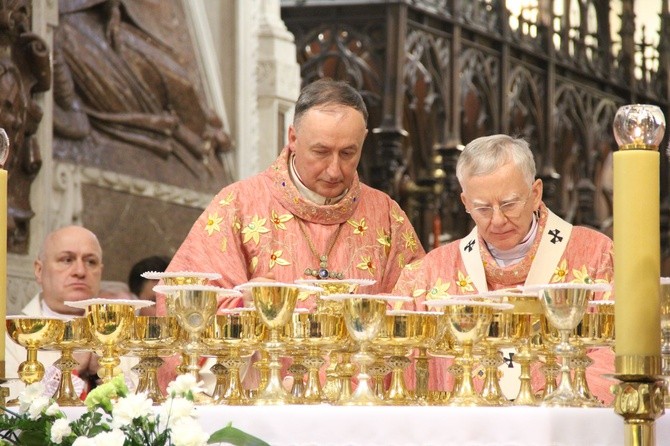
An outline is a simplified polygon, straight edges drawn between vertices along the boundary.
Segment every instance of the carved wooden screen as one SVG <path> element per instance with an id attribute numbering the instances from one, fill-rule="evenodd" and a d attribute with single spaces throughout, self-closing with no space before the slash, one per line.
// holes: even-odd
<path id="1" fill-rule="evenodd" d="M 349 80 L 367 96 L 371 115 L 368 125 L 372 130 L 362 162 L 361 175 L 366 182 L 390 193 L 409 214 L 426 249 L 467 234 L 471 223 L 461 204 L 454 170 L 460 147 L 478 136 L 503 132 L 527 138 L 535 154 L 539 177 L 544 181 L 544 202 L 557 213 L 572 222 L 611 233 L 611 154 L 616 148 L 610 127 L 617 108 L 625 103 L 644 102 L 660 105 L 668 117 L 668 24 L 662 24 L 660 46 L 649 53 L 649 44 L 634 42 L 633 1 L 559 0 L 569 13 L 555 14 L 557 1 L 541 2 L 545 9 L 529 8 L 511 17 L 504 1 L 483 0 L 331 1 L 283 1 L 282 17 L 295 36 L 304 83 L 326 76 Z M 664 252 L 668 252 L 668 186 L 665 155 L 662 162 L 662 227 Z M 347 36 L 349 45 L 340 44 L 314 45 L 315 39 L 334 35 Z M 612 39 L 612 15 L 622 17 Z M 667 0 L 663 0 L 658 12 L 668 9 Z"/>

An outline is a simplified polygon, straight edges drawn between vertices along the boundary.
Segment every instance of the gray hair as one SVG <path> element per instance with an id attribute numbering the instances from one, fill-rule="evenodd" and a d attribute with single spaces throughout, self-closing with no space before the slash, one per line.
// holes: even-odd
<path id="1" fill-rule="evenodd" d="M 510 161 L 519 168 L 528 184 L 532 186 L 536 173 L 536 167 L 533 154 L 527 141 L 502 134 L 498 134 L 475 139 L 466 145 L 459 157 L 456 168 L 456 176 L 462 188 L 465 178 L 489 174 Z"/>
<path id="2" fill-rule="evenodd" d="M 300 120 L 306 112 L 315 107 L 324 107 L 333 105 L 346 106 L 351 107 L 360 112 L 363 116 L 366 123 L 368 118 L 368 112 L 364 101 L 360 93 L 347 83 L 343 81 L 337 81 L 327 78 L 323 78 L 309 84 L 302 89 L 295 106 L 293 125 L 297 127 Z"/>

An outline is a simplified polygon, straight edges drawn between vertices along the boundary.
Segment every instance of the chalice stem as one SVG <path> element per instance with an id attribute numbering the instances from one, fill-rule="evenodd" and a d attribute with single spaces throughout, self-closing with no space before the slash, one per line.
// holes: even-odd
<path id="1" fill-rule="evenodd" d="M 389 361 L 389 362 L 392 367 L 391 383 L 388 392 L 387 400 L 399 402 L 406 402 L 411 399 L 406 387 L 404 379 L 404 369 L 408 366 L 411 361 L 406 356 L 392 356 Z"/>
<path id="2" fill-rule="evenodd" d="M 324 360 L 319 355 L 318 349 L 313 349 L 311 348 L 308 356 L 304 362 L 308 369 L 307 377 L 304 394 L 304 401 L 308 403 L 319 403 L 325 400 L 320 382 L 319 371 L 320 367 L 324 364 Z"/>
<path id="3" fill-rule="evenodd" d="M 471 398 L 476 394 L 472 377 L 472 370 L 473 358 L 471 353 L 472 351 L 472 345 L 467 343 L 463 345 L 463 352 L 461 357 L 456 360 L 458 364 L 462 366 L 461 381 L 455 396 L 461 398 Z"/>
<path id="4" fill-rule="evenodd" d="M 72 371 L 79 363 L 73 358 L 71 350 L 65 348 L 62 352 L 61 358 L 54 364 L 61 372 L 58 388 L 52 397 L 61 406 L 78 406 L 83 405 L 83 403 L 75 391 L 72 379 Z"/>
<path id="5" fill-rule="evenodd" d="M 239 367 L 229 368 L 230 372 L 230 376 L 227 389 L 223 398 L 228 401 L 232 404 L 242 404 L 240 403 L 246 400 L 246 399 L 241 382 L 239 371 Z"/>
<path id="6" fill-rule="evenodd" d="M 574 395 L 574 389 L 570 372 L 570 358 L 572 355 L 572 348 L 569 342 L 570 330 L 560 330 L 561 341 L 559 345 L 559 352 L 562 357 L 561 366 L 561 379 L 557 391 L 562 394 L 569 395 Z"/>
<path id="7" fill-rule="evenodd" d="M 164 401 L 165 397 L 159 387 L 157 373 L 157 369 L 164 361 L 158 357 L 154 357 L 150 358 L 147 358 L 147 368 L 145 376 L 146 382 L 145 390 L 147 393 L 147 397 L 152 399 L 156 403 L 160 403 Z"/>
<path id="8" fill-rule="evenodd" d="M 185 351 L 187 355 L 188 359 L 188 365 L 187 363 L 186 371 L 195 377 L 197 382 L 199 375 L 200 366 L 198 364 L 200 348 L 199 338 L 199 334 L 191 332 L 190 337 L 189 343 L 185 347 Z"/>
<path id="9" fill-rule="evenodd" d="M 104 383 L 111 381 L 114 375 L 115 368 L 120 364 L 120 360 L 116 351 L 116 344 L 106 345 L 103 348 L 103 356 L 99 359 L 100 369 L 98 372 L 98 374 Z"/>
<path id="10" fill-rule="evenodd" d="M 534 395 L 531 383 L 531 363 L 533 356 L 527 343 L 523 343 L 519 352 L 514 358 L 519 362 L 520 368 L 520 389 L 514 401 L 514 405 L 518 405 L 533 406 L 537 405 L 537 400 Z"/>
<path id="11" fill-rule="evenodd" d="M 498 367 L 503 364 L 503 361 L 501 353 L 494 345 L 488 343 L 486 356 L 483 358 L 482 362 L 485 367 L 485 377 L 481 395 L 490 405 L 507 405 L 509 403 L 502 391 L 498 376 Z"/>
<path id="12" fill-rule="evenodd" d="M 426 399 L 428 395 L 429 369 L 428 364 L 429 358 L 427 352 L 427 348 L 423 347 L 418 349 L 418 354 L 415 361 L 415 396 L 419 399 Z"/>

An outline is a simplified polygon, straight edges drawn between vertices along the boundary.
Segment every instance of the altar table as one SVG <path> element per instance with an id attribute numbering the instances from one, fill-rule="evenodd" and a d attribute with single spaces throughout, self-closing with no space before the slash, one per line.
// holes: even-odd
<path id="1" fill-rule="evenodd" d="M 323 405 L 286 405 L 279 406 L 198 406 L 197 411 L 202 428 L 210 433 L 223 427 L 228 423 L 264 440 L 273 446 L 303 445 L 318 446 L 352 445 L 371 446 L 565 446 L 623 446 L 624 420 L 610 408 L 481 407 L 459 408 L 442 406 L 360 407 L 346 407 Z M 670 444 L 670 415 L 663 415 L 656 422 L 656 437 L 658 446 Z M 84 408 L 63 408 L 68 417 L 75 417 L 83 412 Z"/>

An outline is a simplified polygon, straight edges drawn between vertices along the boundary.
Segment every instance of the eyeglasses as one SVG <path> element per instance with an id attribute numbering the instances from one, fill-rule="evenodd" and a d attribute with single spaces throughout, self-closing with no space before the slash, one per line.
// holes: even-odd
<path id="1" fill-rule="evenodd" d="M 532 192 L 532 187 L 525 199 L 521 200 L 516 200 L 507 202 L 500 205 L 492 206 L 478 206 L 468 210 L 465 211 L 475 217 L 488 220 L 493 217 L 495 210 L 499 210 L 507 219 L 516 218 L 520 216 Z"/>

